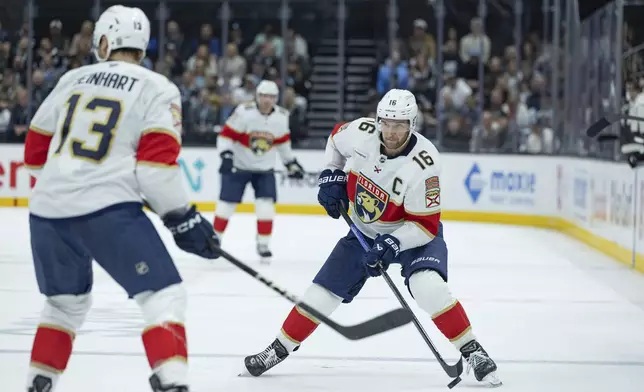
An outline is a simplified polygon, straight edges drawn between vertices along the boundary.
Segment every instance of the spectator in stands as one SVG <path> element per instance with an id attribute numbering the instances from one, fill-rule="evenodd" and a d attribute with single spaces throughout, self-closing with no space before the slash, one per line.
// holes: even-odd
<path id="1" fill-rule="evenodd" d="M 489 59 L 491 51 L 491 42 L 489 37 L 484 32 L 482 19 L 476 17 L 471 20 L 470 24 L 471 32 L 462 38 L 460 42 L 459 54 L 462 62 L 465 63 L 469 63 L 472 57 L 479 58 L 483 63 L 487 63 Z"/>
<path id="2" fill-rule="evenodd" d="M 554 131 L 550 128 L 545 126 L 543 119 L 539 119 L 533 122 L 530 132 L 525 142 L 520 145 L 520 151 L 529 154 L 553 154 L 555 147 L 555 142 Z"/>
<path id="3" fill-rule="evenodd" d="M 471 136 L 471 132 L 469 127 L 464 122 L 463 118 L 455 114 L 452 114 L 447 118 L 445 130 L 443 137 L 442 143 L 444 151 L 453 152 L 468 152 Z"/>
<path id="4" fill-rule="evenodd" d="M 308 44 L 306 40 L 299 34 L 297 34 L 293 28 L 289 28 L 287 31 L 286 43 L 287 53 L 289 53 L 289 56 L 294 56 L 297 58 L 309 59 Z"/>
<path id="5" fill-rule="evenodd" d="M 481 123 L 475 126 L 472 133 L 472 141 L 470 147 L 470 151 L 475 152 L 480 152 L 493 153 L 498 152 L 503 142 L 505 135 L 505 133 L 500 123 L 496 121 L 492 113 L 485 111 L 483 114 Z"/>
<path id="6" fill-rule="evenodd" d="M 246 75 L 244 78 L 244 84 L 234 89 L 232 93 L 232 103 L 235 105 L 242 104 L 240 103 L 251 101 L 254 99 L 256 83 L 256 79 L 250 75 Z"/>
<path id="7" fill-rule="evenodd" d="M 377 78 L 377 91 L 382 96 L 389 90 L 394 88 L 407 89 L 409 80 L 409 71 L 407 62 L 401 60 L 400 53 L 397 51 L 393 51 L 389 59 L 387 59 L 385 63 L 380 66 Z"/>
<path id="8" fill-rule="evenodd" d="M 179 25 L 175 20 L 171 20 L 167 22 L 166 49 L 167 51 L 169 47 L 172 47 L 175 53 L 174 54 L 177 59 L 183 61 L 189 57 L 188 52 L 189 48 L 187 46 Z"/>
<path id="9" fill-rule="evenodd" d="M 8 128 L 7 129 L 7 141 L 9 142 L 24 143 L 28 127 L 28 111 L 29 99 L 27 90 L 22 88 L 17 91 L 17 100 L 16 104 L 13 108 Z"/>
<path id="10" fill-rule="evenodd" d="M 237 87 L 241 85 L 243 81 L 243 78 L 247 71 L 247 63 L 245 58 L 239 55 L 237 45 L 233 43 L 229 43 L 226 47 L 226 53 L 220 58 L 218 67 L 220 70 L 220 76 L 221 80 L 220 84 L 226 84 L 230 83 L 232 86 Z"/>
<path id="11" fill-rule="evenodd" d="M 186 135 L 188 140 L 196 140 L 203 141 L 214 138 L 214 129 L 218 122 L 217 112 L 215 110 L 210 100 L 211 94 L 206 88 L 199 91 L 199 97 L 192 108 L 189 115 L 190 117 L 192 126 L 191 133 Z"/>
<path id="12" fill-rule="evenodd" d="M 2 76 L 2 83 L 0 86 L 0 95 L 6 97 L 10 103 L 16 102 L 15 101 L 20 85 L 12 68 L 7 68 Z"/>
<path id="13" fill-rule="evenodd" d="M 267 78 L 272 69 L 279 70 L 280 60 L 277 54 L 276 49 L 273 43 L 268 41 L 260 44 L 259 51 L 252 59 L 253 64 L 260 64 L 264 69 L 264 73 L 263 78 Z"/>
<path id="14" fill-rule="evenodd" d="M 3 29 L 2 24 L 0 21 L 0 42 L 5 42 L 9 41 L 9 36 L 5 29 Z"/>
<path id="15" fill-rule="evenodd" d="M 444 85 L 439 93 L 439 98 L 438 107 L 439 113 L 444 114 L 451 111 L 460 111 L 467 110 L 467 100 L 471 97 L 473 92 L 470 86 L 461 78 L 457 76 L 457 71 L 454 64 L 446 64 L 444 68 Z"/>
<path id="16" fill-rule="evenodd" d="M 11 118 L 11 111 L 9 107 L 9 103 L 6 96 L 0 95 L 0 142 L 3 142 L 7 140 L 7 134 Z"/>
<path id="17" fill-rule="evenodd" d="M 283 102 L 282 106 L 290 112 L 289 120 L 289 124 L 291 135 L 291 141 L 296 147 L 299 143 L 299 142 L 306 138 L 307 133 L 304 127 L 305 117 L 305 112 L 296 102 L 296 94 L 294 89 L 288 86 L 283 92 Z"/>
<path id="18" fill-rule="evenodd" d="M 42 71 L 38 69 L 33 71 L 32 80 L 31 100 L 32 108 L 32 114 L 36 113 L 35 112 L 49 94 L 50 90 L 45 83 L 45 77 Z"/>
<path id="19" fill-rule="evenodd" d="M 11 43 L 7 41 L 5 42 L 0 43 L 0 73 L 4 73 L 5 69 L 10 68 L 11 66 L 10 62 L 11 58 Z"/>
<path id="20" fill-rule="evenodd" d="M 216 56 L 221 56 L 221 50 L 220 41 L 215 37 L 213 32 L 213 28 L 211 24 L 206 23 L 201 26 L 199 39 L 194 42 L 193 46 L 193 50 L 198 50 L 199 46 L 204 45 L 208 48 L 208 52 L 213 54 Z"/>
<path id="21" fill-rule="evenodd" d="M 541 74 L 535 73 L 532 78 L 529 92 L 529 96 L 527 98 L 526 103 L 529 109 L 537 111 L 541 110 L 542 103 L 546 93 L 546 80 Z"/>
<path id="22" fill-rule="evenodd" d="M 208 77 L 213 77 L 217 75 L 217 57 L 212 53 L 210 51 L 208 46 L 202 43 L 198 48 L 197 52 L 187 61 L 186 67 L 189 71 L 197 73 L 197 66 L 203 67 L 203 74 Z"/>
<path id="23" fill-rule="evenodd" d="M 92 38 L 94 26 L 92 21 L 87 20 L 82 23 L 80 32 L 74 35 L 69 52 L 68 52 L 70 56 L 80 58 L 84 58 L 86 48 L 88 53 L 91 47 L 92 43 Z"/>
<path id="24" fill-rule="evenodd" d="M 409 40 L 410 57 L 418 56 L 421 52 L 425 56 L 427 56 L 429 60 L 433 61 L 436 57 L 436 43 L 433 35 L 427 32 L 427 28 L 428 26 L 426 21 L 422 19 L 416 19 L 413 24 L 414 29 L 412 35 Z"/>
<path id="25" fill-rule="evenodd" d="M 49 28 L 49 39 L 53 48 L 60 54 L 67 53 L 70 48 L 70 42 L 68 37 L 62 34 L 62 28 L 63 26 L 61 21 L 57 19 L 50 21 Z"/>
<path id="26" fill-rule="evenodd" d="M 264 26 L 263 32 L 256 35 L 254 40 L 252 44 L 245 50 L 245 55 L 250 58 L 255 57 L 262 49 L 265 43 L 269 43 L 272 48 L 275 57 L 281 57 L 283 48 L 283 42 L 282 38 L 275 33 L 272 25 L 268 24 Z"/>

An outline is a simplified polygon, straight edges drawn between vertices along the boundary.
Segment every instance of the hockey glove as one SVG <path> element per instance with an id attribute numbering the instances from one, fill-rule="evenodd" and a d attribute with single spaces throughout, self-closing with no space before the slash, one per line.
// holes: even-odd
<path id="1" fill-rule="evenodd" d="M 213 244 L 219 246 L 220 242 L 214 231 L 213 226 L 197 211 L 194 205 L 184 214 L 178 214 L 170 213 L 163 217 L 163 221 L 165 225 L 171 232 L 178 247 L 186 252 L 194 254 L 207 259 L 215 259 L 220 256 L 219 252 L 212 247 Z"/>
<path id="2" fill-rule="evenodd" d="M 340 217 L 340 211 L 343 207 L 343 203 L 348 206 L 348 199 L 346 187 L 347 181 L 347 174 L 341 170 L 337 169 L 333 172 L 329 169 L 325 169 L 320 175 L 318 182 L 319 189 L 318 196 L 319 203 L 323 206 L 330 217 L 337 219 Z"/>
<path id="3" fill-rule="evenodd" d="M 286 167 L 288 172 L 288 177 L 294 179 L 303 179 L 304 177 L 304 170 L 302 166 L 300 165 L 296 159 L 293 159 L 293 160 L 285 164 Z"/>
<path id="4" fill-rule="evenodd" d="M 219 173 L 224 174 L 229 174 L 233 172 L 234 170 L 233 154 L 232 151 L 226 150 L 227 151 L 223 151 L 220 155 L 221 159 L 221 164 L 219 169 Z"/>
<path id="5" fill-rule="evenodd" d="M 381 275 L 380 266 L 385 271 L 391 263 L 400 254 L 400 244 L 399 240 L 388 234 L 383 235 L 378 235 L 374 241 L 372 248 L 363 256 L 363 262 L 365 265 L 368 274 L 373 277 Z"/>

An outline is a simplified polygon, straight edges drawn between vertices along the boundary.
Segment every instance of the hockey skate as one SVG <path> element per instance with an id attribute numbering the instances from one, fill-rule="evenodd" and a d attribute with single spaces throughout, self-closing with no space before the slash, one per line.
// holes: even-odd
<path id="1" fill-rule="evenodd" d="M 496 374 L 497 366 L 480 344 L 476 340 L 472 340 L 461 348 L 461 352 L 468 364 L 466 372 L 467 375 L 473 369 L 475 378 L 479 381 L 487 383 L 494 388 L 502 385 L 501 381 Z"/>
<path id="2" fill-rule="evenodd" d="M 162 385 L 161 381 L 157 375 L 153 374 L 149 379 L 150 384 L 153 392 L 189 392 L 188 387 L 183 385 Z"/>
<path id="3" fill-rule="evenodd" d="M 259 243 L 257 245 L 257 252 L 260 257 L 260 263 L 263 264 L 270 264 L 272 257 L 272 253 L 269 248 L 267 244 L 263 244 Z"/>
<path id="4" fill-rule="evenodd" d="M 275 341 L 268 346 L 265 350 L 257 354 L 245 357 L 244 361 L 245 371 L 239 376 L 247 375 L 247 373 L 255 377 L 258 377 L 287 358 L 289 354 L 287 350 L 277 338 Z"/>
<path id="5" fill-rule="evenodd" d="M 28 388 L 27 392 L 50 392 L 53 387 L 53 383 L 51 378 L 41 375 L 37 375 L 33 380 L 32 385 Z"/>

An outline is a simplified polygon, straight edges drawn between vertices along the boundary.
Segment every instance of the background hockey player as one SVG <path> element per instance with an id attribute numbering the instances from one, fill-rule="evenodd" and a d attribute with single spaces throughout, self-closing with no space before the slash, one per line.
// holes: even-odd
<path id="1" fill-rule="evenodd" d="M 279 92 L 277 85 L 273 81 L 262 80 L 256 90 L 256 101 L 239 105 L 227 121 L 218 138 L 218 147 L 221 159 L 221 189 L 215 212 L 214 227 L 218 235 L 223 235 L 230 218 L 233 214 L 237 204 L 241 202 L 246 185 L 250 182 L 254 190 L 255 198 L 255 210 L 257 218 L 257 250 L 263 262 L 269 261 L 272 255 L 269 246 L 272 232 L 276 197 L 276 182 L 274 173 L 276 161 L 276 150 L 278 150 L 290 177 L 299 179 L 303 178 L 304 172 L 291 150 L 288 110 L 276 105 Z"/>
<path id="2" fill-rule="evenodd" d="M 177 87 L 163 76 L 139 66 L 148 44 L 150 31 L 149 21 L 140 9 L 113 5 L 101 15 L 95 26 L 93 44 L 98 64 L 82 67 L 65 74 L 37 112 L 30 126 L 25 146 L 24 159 L 38 179 L 29 203 L 31 244 L 39 290 L 47 297 L 33 344 L 27 388 L 31 392 L 52 392 L 69 359 L 75 336 L 91 306 L 92 274 L 92 258 L 140 305 L 147 326 L 141 335 L 152 373 L 150 383 L 154 392 L 188 392 L 187 345 L 185 328 L 186 294 L 179 274 L 161 239 L 142 208 L 142 194 L 171 231 L 178 246 L 185 251 L 207 258 L 215 258 L 219 255 L 210 248 L 209 242 L 217 239 L 212 226 L 190 204 L 183 188 L 177 161 L 181 146 L 180 135 L 181 98 Z M 118 376 L 118 370 L 104 369 Z"/>
<path id="3" fill-rule="evenodd" d="M 350 303 L 360 291 L 368 277 L 380 275 L 380 265 L 385 269 L 392 263 L 400 264 L 405 283 L 420 307 L 431 315 L 436 326 L 460 351 L 473 369 L 476 379 L 494 385 L 501 385 L 495 373 L 497 366 L 476 339 L 467 316 L 460 302 L 452 296 L 447 284 L 447 249 L 440 220 L 440 159 L 438 151 L 430 141 L 414 132 L 418 110 L 414 95 L 406 90 L 390 90 L 377 106 L 377 119 L 362 118 L 335 128 L 328 140 L 326 151 L 327 167 L 320 175 L 318 200 L 332 218 L 339 219 L 342 205 L 351 205 L 351 217 L 356 226 L 368 239 L 371 249 L 366 253 L 352 231 L 338 242 L 301 300 L 326 315 L 330 315 L 341 303 Z M 295 306 L 286 318 L 275 341 L 259 354 L 246 357 L 244 366 L 251 375 L 258 376 L 282 361 L 302 343 L 318 327 L 318 321 Z"/>

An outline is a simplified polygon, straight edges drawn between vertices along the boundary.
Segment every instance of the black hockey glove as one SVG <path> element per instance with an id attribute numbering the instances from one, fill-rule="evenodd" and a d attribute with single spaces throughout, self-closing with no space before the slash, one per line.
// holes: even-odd
<path id="1" fill-rule="evenodd" d="M 345 172 L 337 169 L 333 172 L 329 169 L 325 169 L 320 175 L 318 182 L 319 189 L 318 196 L 319 203 L 323 206 L 330 217 L 337 219 L 340 217 L 340 209 L 344 208 L 343 206 L 348 204 L 348 197 L 346 188 L 347 182 L 347 176 Z"/>
<path id="2" fill-rule="evenodd" d="M 234 171 L 233 152 L 229 150 L 225 150 L 227 151 L 223 151 L 220 155 L 221 159 L 221 164 L 219 169 L 219 173 L 224 174 L 229 174 L 233 172 Z"/>
<path id="3" fill-rule="evenodd" d="M 221 255 L 212 245 L 219 246 L 220 242 L 211 224 L 197 211 L 194 204 L 188 211 L 182 214 L 168 213 L 163 218 L 163 222 L 173 235 L 175 242 L 180 249 L 207 259 L 216 259 Z"/>
<path id="4" fill-rule="evenodd" d="M 304 177 L 304 170 L 302 166 L 300 165 L 296 159 L 293 159 L 293 160 L 285 164 L 286 167 L 288 172 L 288 177 L 294 179 L 303 179 Z"/>

